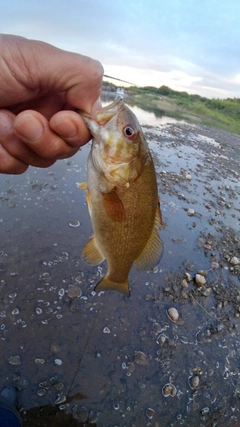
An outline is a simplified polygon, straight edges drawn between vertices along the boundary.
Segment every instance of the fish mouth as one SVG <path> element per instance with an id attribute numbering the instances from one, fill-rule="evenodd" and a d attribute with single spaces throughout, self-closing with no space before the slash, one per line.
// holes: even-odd
<path id="1" fill-rule="evenodd" d="M 90 120 L 91 122 L 93 120 L 98 123 L 98 125 L 102 126 L 109 122 L 111 119 L 123 109 L 124 109 L 124 103 L 121 97 L 117 97 L 116 100 L 107 106 L 93 113 L 87 113 L 83 111 L 79 110 L 78 111 L 78 112 L 81 116 L 87 125 L 88 124 Z"/>

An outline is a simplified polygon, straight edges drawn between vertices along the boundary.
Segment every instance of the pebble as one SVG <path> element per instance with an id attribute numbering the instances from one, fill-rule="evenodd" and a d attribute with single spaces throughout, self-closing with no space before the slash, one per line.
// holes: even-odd
<path id="1" fill-rule="evenodd" d="M 200 274 L 196 274 L 195 281 L 196 279 L 196 284 L 199 286 L 203 286 L 206 282 L 206 281 L 205 277 Z"/>
<path id="2" fill-rule="evenodd" d="M 195 212 L 193 208 L 192 210 L 191 208 L 187 210 L 187 215 L 190 216 L 194 216 Z"/>
<path id="3" fill-rule="evenodd" d="M 212 289 L 211 288 L 207 288 L 202 291 L 202 295 L 206 297 L 210 296 L 210 295 L 212 291 Z"/>
<path id="4" fill-rule="evenodd" d="M 173 322 L 177 322 L 177 321 L 179 318 L 179 314 L 177 310 L 173 307 L 172 307 L 167 310 L 167 314 L 171 321 L 172 320 Z"/>
<path id="5" fill-rule="evenodd" d="M 185 274 L 185 278 L 188 283 L 192 281 L 192 277 L 191 274 L 190 274 L 187 272 L 185 272 L 184 276 Z"/>
<path id="6" fill-rule="evenodd" d="M 68 297 L 71 298 L 76 298 L 81 296 L 82 295 L 82 291 L 81 288 L 75 285 L 71 285 L 73 286 L 69 286 L 68 291 Z"/>
<path id="7" fill-rule="evenodd" d="M 12 355 L 14 356 L 10 356 L 8 360 L 9 364 L 17 366 L 17 365 L 21 365 L 21 360 L 19 355 Z"/>
<path id="8" fill-rule="evenodd" d="M 60 359 L 55 359 L 54 362 L 55 365 L 60 366 L 62 365 L 62 360 Z"/>
<path id="9" fill-rule="evenodd" d="M 235 266 L 235 265 L 239 265 L 240 263 L 240 259 L 235 256 L 231 258 L 230 263 Z"/>

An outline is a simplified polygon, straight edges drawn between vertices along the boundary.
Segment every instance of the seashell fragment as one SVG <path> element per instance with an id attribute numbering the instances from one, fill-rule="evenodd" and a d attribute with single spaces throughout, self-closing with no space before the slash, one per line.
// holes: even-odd
<path id="1" fill-rule="evenodd" d="M 179 318 L 179 314 L 177 310 L 173 307 L 172 307 L 167 310 L 167 314 L 171 321 L 176 322 L 177 322 L 177 321 Z"/>
<path id="2" fill-rule="evenodd" d="M 71 285 L 73 286 L 69 286 L 68 291 L 68 297 L 73 298 L 77 298 L 81 296 L 82 295 L 82 291 L 81 288 L 75 285 Z"/>
<path id="3" fill-rule="evenodd" d="M 144 353 L 140 351 L 136 351 L 138 352 L 135 352 L 134 358 L 134 362 L 140 365 L 145 366 L 143 365 L 148 365 L 148 356 Z"/>
<path id="4" fill-rule="evenodd" d="M 12 355 L 14 356 L 10 356 L 8 360 L 9 364 L 17 366 L 17 365 L 21 365 L 21 360 L 19 355 Z"/>
<path id="5" fill-rule="evenodd" d="M 177 393 L 177 389 L 176 388 L 173 384 L 169 383 L 168 383 L 163 386 L 162 391 L 164 397 L 170 397 L 168 396 L 175 397 Z"/>
<path id="6" fill-rule="evenodd" d="M 190 216 L 194 216 L 195 212 L 194 209 L 188 209 L 187 211 L 187 215 Z"/>
<path id="7" fill-rule="evenodd" d="M 80 222 L 77 220 L 72 220 L 69 224 L 69 226 L 75 228 L 80 226 Z"/>
<path id="8" fill-rule="evenodd" d="M 146 410 L 146 414 L 149 419 L 152 419 L 155 413 L 155 411 L 151 408 L 147 408 Z"/>
<path id="9" fill-rule="evenodd" d="M 55 400 L 55 404 L 58 405 L 62 404 L 63 403 L 67 401 L 65 400 L 67 400 L 65 395 L 61 395 Z"/>

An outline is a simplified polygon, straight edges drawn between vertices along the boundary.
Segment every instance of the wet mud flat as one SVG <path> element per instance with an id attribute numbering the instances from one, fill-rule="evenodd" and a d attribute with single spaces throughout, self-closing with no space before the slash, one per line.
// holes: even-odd
<path id="1" fill-rule="evenodd" d="M 84 195 L 75 184 L 86 179 L 86 159 L 89 148 L 85 147 L 74 158 L 60 162 L 48 170 L 31 169 L 21 177 L 1 176 L 0 210 L 0 344 L 1 360 L 0 385 L 13 384 L 19 389 L 19 401 L 24 426 L 71 425 L 122 426 L 223 426 L 236 427 L 240 421 L 240 186 L 240 137 L 223 131 L 179 122 L 143 128 L 151 149 L 156 167 L 164 226 L 160 234 L 165 246 L 164 255 L 158 267 L 149 272 L 139 273 L 133 268 L 130 275 L 131 297 L 127 298 L 117 293 L 94 293 L 94 286 L 107 269 L 105 264 L 92 268 L 84 264 L 79 256 L 91 233 L 91 226 Z"/>

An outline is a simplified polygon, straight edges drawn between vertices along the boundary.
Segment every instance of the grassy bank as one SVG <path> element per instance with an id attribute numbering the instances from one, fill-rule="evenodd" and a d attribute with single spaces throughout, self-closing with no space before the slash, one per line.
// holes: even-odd
<path id="1" fill-rule="evenodd" d="M 221 128 L 233 133 L 240 134 L 240 98 L 226 99 L 211 99 L 197 95 L 191 95 L 186 92 L 178 92 L 166 86 L 161 86 L 160 88 L 150 87 L 144 87 L 142 88 L 133 86 L 124 90 L 131 97 L 127 100 L 129 104 L 136 105 L 147 111 L 154 112 L 156 116 L 167 115 L 179 119 L 183 119 L 208 125 Z M 108 83 L 104 84 L 112 90 L 116 89 L 116 86 Z"/>

